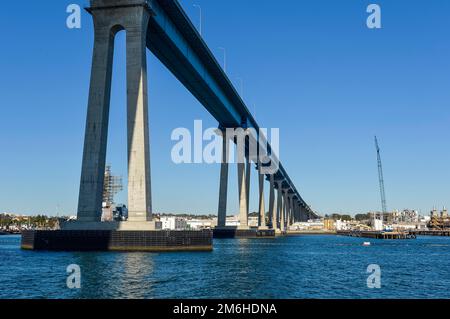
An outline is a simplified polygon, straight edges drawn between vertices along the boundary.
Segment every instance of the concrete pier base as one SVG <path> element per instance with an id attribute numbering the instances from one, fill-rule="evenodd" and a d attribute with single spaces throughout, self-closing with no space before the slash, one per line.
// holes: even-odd
<path id="1" fill-rule="evenodd" d="M 275 236 L 282 236 L 286 235 L 286 232 L 279 229 L 276 229 L 275 232 Z"/>
<path id="2" fill-rule="evenodd" d="M 152 231 L 157 230 L 154 221 L 142 222 L 125 221 L 123 222 L 92 222 L 74 221 L 71 221 L 60 224 L 61 230 L 105 230 L 128 231 Z"/>
<path id="3" fill-rule="evenodd" d="M 65 230 L 43 231 L 36 230 L 34 231 L 24 231 L 22 235 L 21 248 L 29 250 L 60 251 L 131 251 L 152 252 L 187 251 L 212 251 L 212 233 L 210 230 L 194 231 L 127 231 L 105 230 Z"/>
<path id="4" fill-rule="evenodd" d="M 242 229 L 235 227 L 217 227 L 213 229 L 213 237 L 216 238 L 260 238 L 275 237 L 275 231 L 271 229 L 260 230 L 258 229 Z"/>

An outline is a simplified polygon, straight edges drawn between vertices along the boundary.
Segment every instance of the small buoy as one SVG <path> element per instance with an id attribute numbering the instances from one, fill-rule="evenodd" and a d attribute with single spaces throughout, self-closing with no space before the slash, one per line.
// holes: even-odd
<path id="1" fill-rule="evenodd" d="M 369 246 L 372 244 L 369 242 L 365 242 L 364 241 L 363 246 Z"/>

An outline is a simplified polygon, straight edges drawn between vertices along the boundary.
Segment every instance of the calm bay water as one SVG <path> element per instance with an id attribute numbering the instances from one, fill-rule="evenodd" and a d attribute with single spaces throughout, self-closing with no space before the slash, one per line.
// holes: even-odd
<path id="1" fill-rule="evenodd" d="M 0 298 L 450 298 L 450 237 L 420 237 L 416 240 L 394 241 L 371 240 L 372 246 L 362 246 L 364 239 L 335 236 L 304 236 L 267 239 L 215 240 L 213 253 L 114 253 L 110 252 L 86 253 L 35 252 L 19 250 L 20 236 L 0 236 Z M 66 267 L 71 264 L 78 264 L 81 268 L 82 289 L 69 290 L 66 285 Z M 381 289 L 369 289 L 366 284 L 367 276 L 366 269 L 369 264 L 378 264 L 381 268 Z"/>

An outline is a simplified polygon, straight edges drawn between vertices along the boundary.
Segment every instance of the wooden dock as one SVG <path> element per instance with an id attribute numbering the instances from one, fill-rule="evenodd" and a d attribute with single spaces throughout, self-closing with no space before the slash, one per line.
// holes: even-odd
<path id="1" fill-rule="evenodd" d="M 397 239 L 395 240 L 402 239 L 415 239 L 416 235 L 410 232 L 396 232 L 374 231 L 337 231 L 337 234 L 340 235 L 354 237 L 368 238 L 379 239 L 392 239 L 390 240 Z"/>
<path id="2" fill-rule="evenodd" d="M 414 235 L 417 236 L 441 236 L 446 237 L 450 236 L 450 230 L 413 230 L 409 232 Z"/>

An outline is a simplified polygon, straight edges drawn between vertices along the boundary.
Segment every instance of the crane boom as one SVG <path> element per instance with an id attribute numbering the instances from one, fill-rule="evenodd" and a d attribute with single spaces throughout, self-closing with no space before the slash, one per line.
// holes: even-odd
<path id="1" fill-rule="evenodd" d="M 378 142 L 376 135 L 375 137 L 375 145 L 377 153 L 378 169 L 379 181 L 380 193 L 381 197 L 382 211 L 381 219 L 383 222 L 383 215 L 387 214 L 387 209 L 385 193 L 384 180 L 382 166 L 380 151 L 379 145 Z"/>

